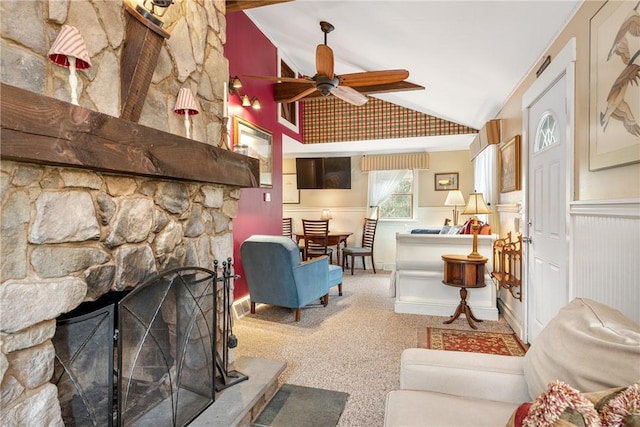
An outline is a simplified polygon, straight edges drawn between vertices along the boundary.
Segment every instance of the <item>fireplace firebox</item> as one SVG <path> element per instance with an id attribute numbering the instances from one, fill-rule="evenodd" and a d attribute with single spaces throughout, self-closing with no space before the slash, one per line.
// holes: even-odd
<path id="1" fill-rule="evenodd" d="M 168 271 L 127 292 L 110 292 L 94 302 L 81 304 L 77 309 L 59 318 L 54 343 L 56 354 L 53 382 L 58 388 L 65 426 L 182 426 L 187 424 L 214 402 L 216 377 L 217 285 L 219 279 L 213 271 L 197 267 L 188 267 Z"/>

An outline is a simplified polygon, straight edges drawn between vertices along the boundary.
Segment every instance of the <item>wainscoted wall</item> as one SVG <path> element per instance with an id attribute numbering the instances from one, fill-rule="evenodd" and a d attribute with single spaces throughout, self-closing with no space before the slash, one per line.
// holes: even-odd
<path id="1" fill-rule="evenodd" d="M 575 203 L 570 206 L 571 228 L 571 274 L 569 294 L 571 300 L 576 297 L 587 297 L 604 303 L 616 308 L 635 321 L 640 323 L 640 201 L 617 201 L 598 203 L 593 202 Z"/>
<path id="2" fill-rule="evenodd" d="M 590 298 L 614 307 L 636 322 L 640 322 L 640 289 L 638 282 L 640 271 L 640 200 L 618 200 L 616 201 L 574 202 L 570 204 L 569 219 L 569 300 L 579 297 Z M 499 308 L 514 330 L 522 337 L 524 333 L 526 318 L 527 285 L 525 282 L 522 303 L 503 290 L 499 290 Z M 516 230 L 522 230 L 518 205 L 499 205 L 500 221 L 503 226 L 507 225 Z M 526 270 L 526 257 L 523 261 Z"/>

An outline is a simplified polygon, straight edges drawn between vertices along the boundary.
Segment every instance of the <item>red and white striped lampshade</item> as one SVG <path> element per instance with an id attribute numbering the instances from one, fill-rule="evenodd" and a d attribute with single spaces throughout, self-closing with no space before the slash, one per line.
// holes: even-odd
<path id="1" fill-rule="evenodd" d="M 48 56 L 51 61 L 63 67 L 69 67 L 68 56 L 76 57 L 76 69 L 86 69 L 91 67 L 91 63 L 85 43 L 78 29 L 69 25 L 63 25 L 61 31 L 48 52 Z"/>
<path id="2" fill-rule="evenodd" d="M 187 114 L 190 115 L 195 115 L 199 113 L 199 111 L 196 105 L 195 100 L 191 91 L 189 88 L 182 88 L 179 92 L 174 109 L 174 113 L 181 115 Z"/>

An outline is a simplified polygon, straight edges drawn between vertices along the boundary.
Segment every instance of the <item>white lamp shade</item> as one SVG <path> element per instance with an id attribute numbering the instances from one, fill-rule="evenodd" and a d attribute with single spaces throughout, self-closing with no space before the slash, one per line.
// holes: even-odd
<path id="1" fill-rule="evenodd" d="M 325 220 L 328 219 L 332 219 L 332 217 L 330 209 L 323 209 L 321 213 L 321 219 Z"/>
<path id="2" fill-rule="evenodd" d="M 80 69 L 86 69 L 91 67 L 91 63 L 85 43 L 82 36 L 77 28 L 69 25 L 63 25 L 59 34 L 48 52 L 48 58 L 58 65 L 65 67 L 71 66 L 67 57 L 72 57 L 76 58 L 75 68 Z"/>
<path id="3" fill-rule="evenodd" d="M 447 197 L 445 201 L 445 205 L 448 206 L 460 206 L 465 205 L 465 201 L 461 191 L 459 190 L 452 190 L 454 191 L 449 191 Z"/>
<path id="4" fill-rule="evenodd" d="M 488 214 L 492 213 L 484 201 L 483 194 L 474 192 L 469 195 L 469 199 L 465 208 L 461 214 L 467 215 Z"/>
<path id="5" fill-rule="evenodd" d="M 178 95 L 174 109 L 174 112 L 177 114 L 184 115 L 182 114 L 194 115 L 199 113 L 195 100 L 191 91 L 189 88 L 181 88 Z"/>

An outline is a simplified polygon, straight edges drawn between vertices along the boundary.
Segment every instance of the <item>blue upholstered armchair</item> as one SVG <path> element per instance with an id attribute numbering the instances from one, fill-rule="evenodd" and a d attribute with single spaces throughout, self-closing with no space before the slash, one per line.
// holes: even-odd
<path id="1" fill-rule="evenodd" d="M 242 243 L 240 250 L 244 272 L 250 295 L 251 307 L 251 313 L 255 313 L 255 303 L 263 303 L 296 309 L 295 320 L 299 322 L 301 314 L 301 308 L 316 300 L 322 300 L 324 306 L 328 305 L 328 292 L 331 287 L 338 286 L 340 296 L 342 293 L 342 269 L 338 266 L 330 265 L 327 255 L 302 262 L 298 245 L 290 238 L 283 236 L 253 235 Z"/>

